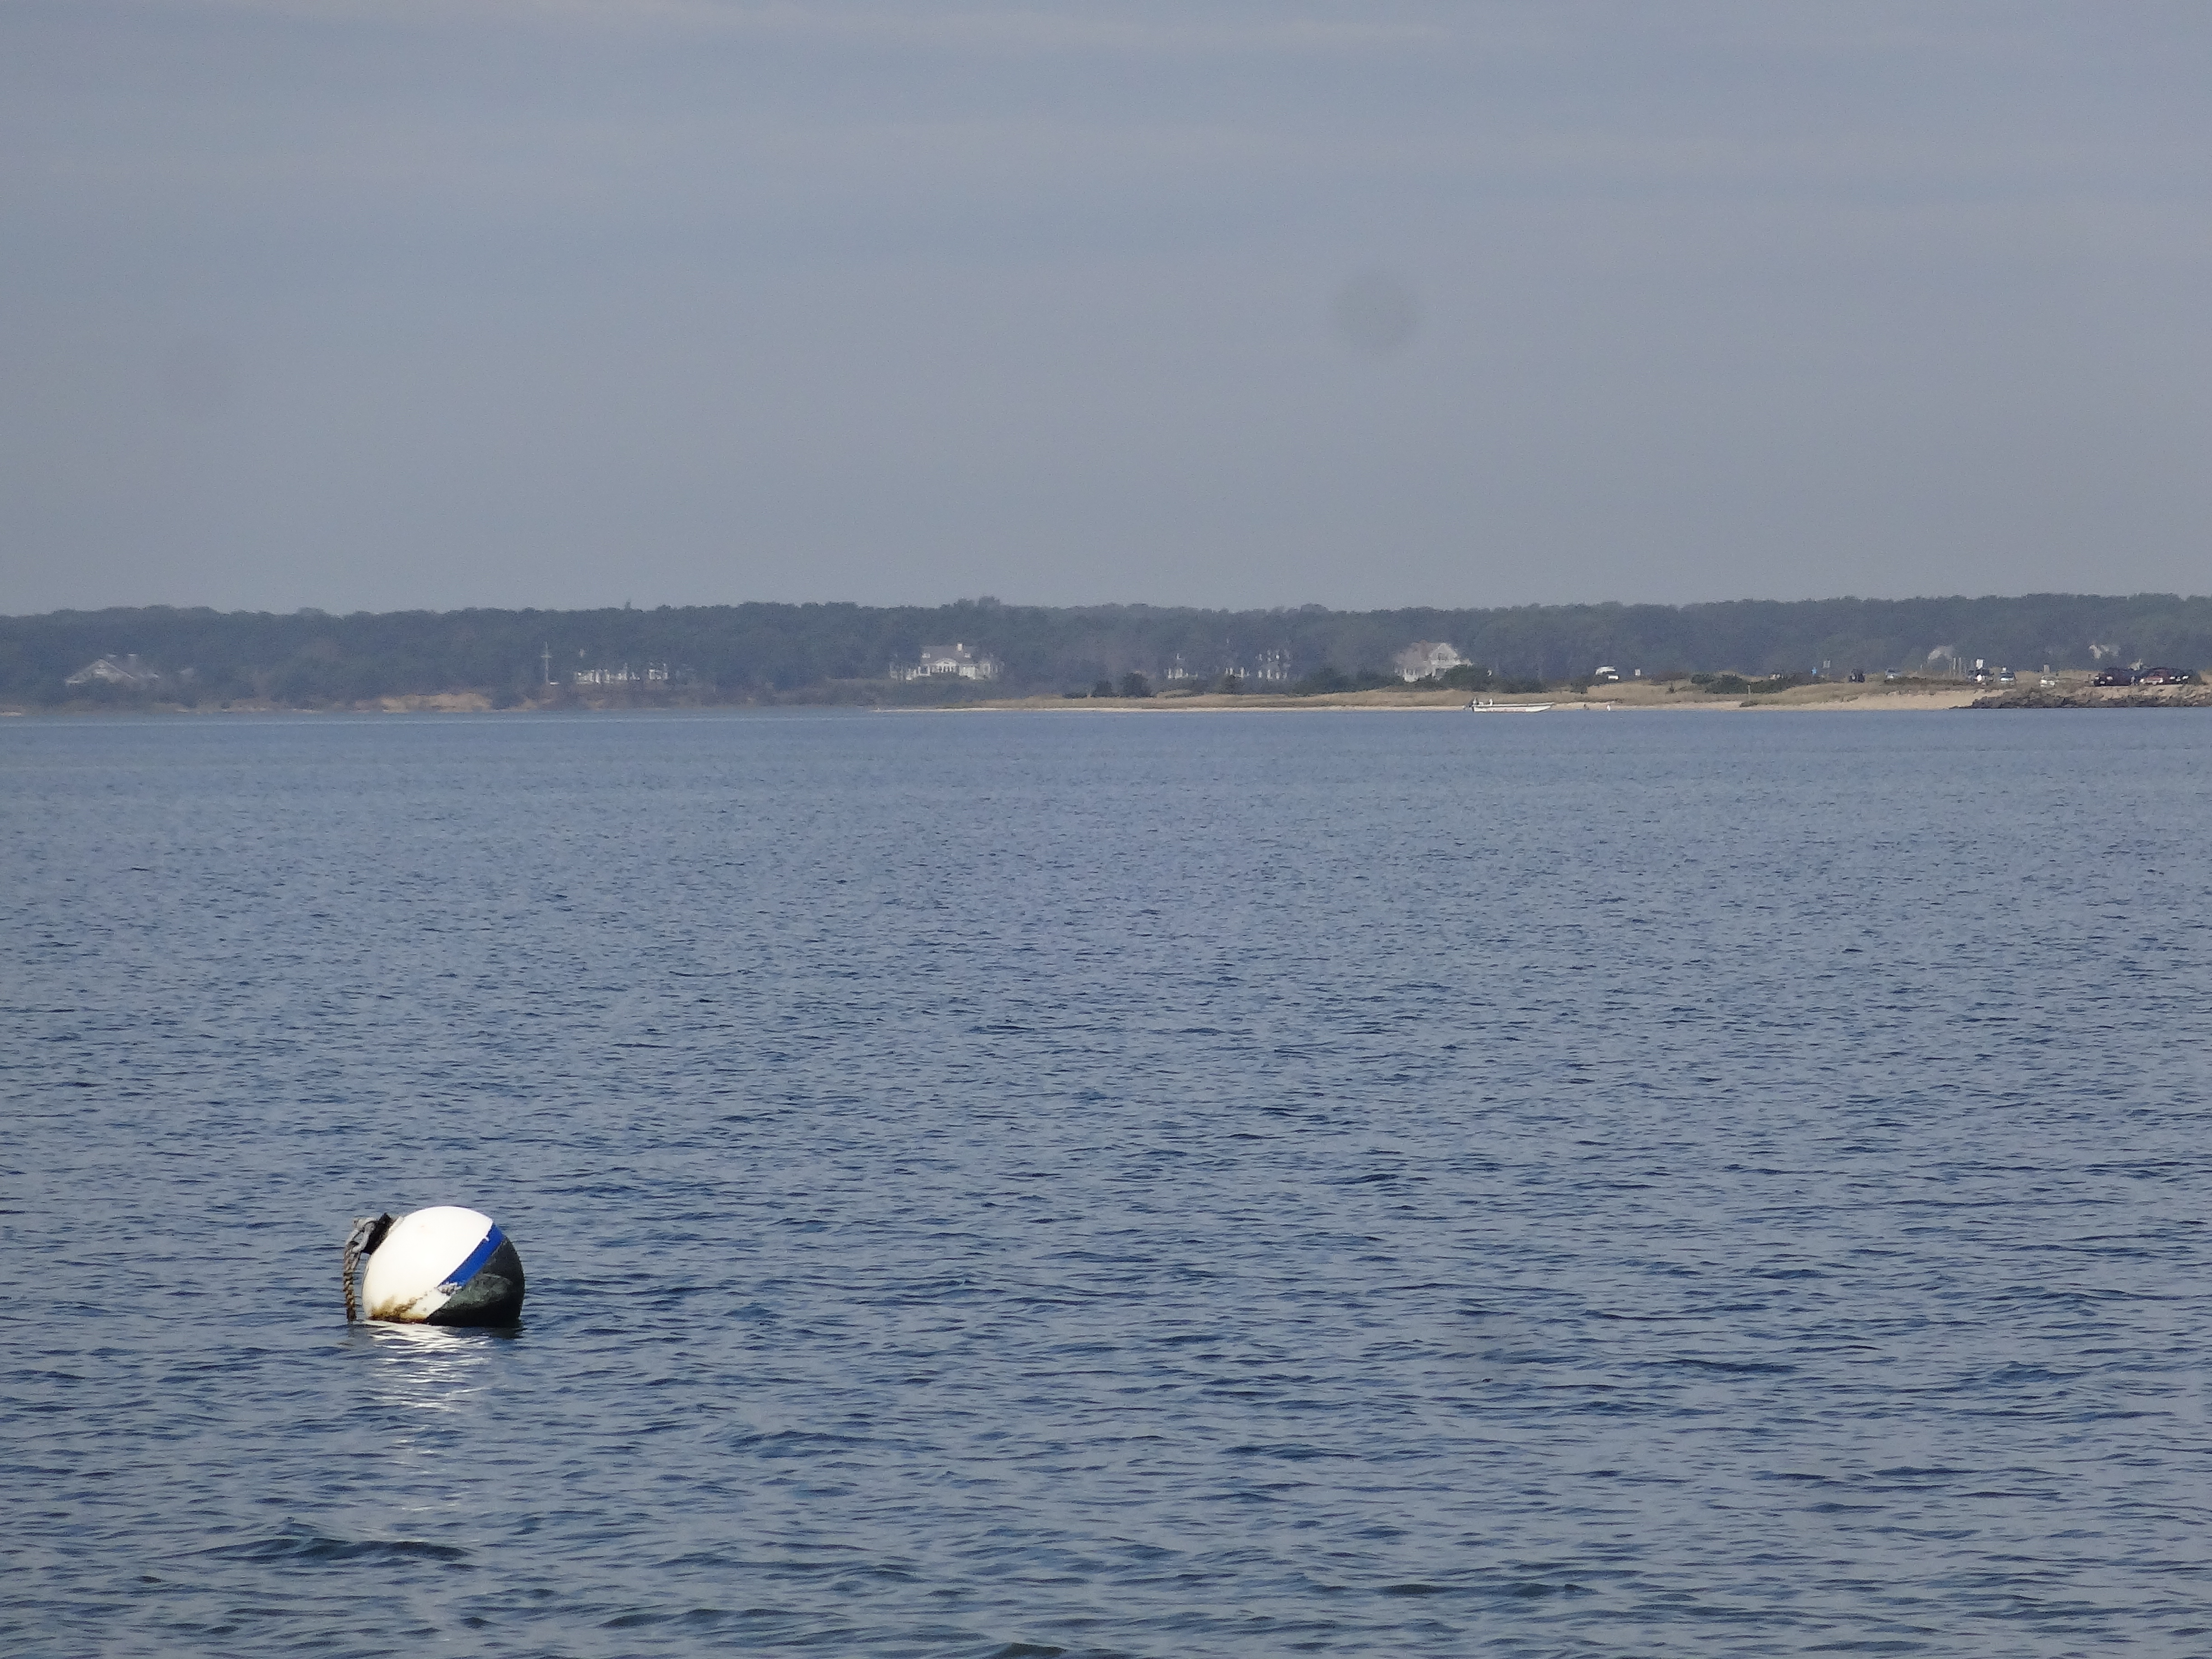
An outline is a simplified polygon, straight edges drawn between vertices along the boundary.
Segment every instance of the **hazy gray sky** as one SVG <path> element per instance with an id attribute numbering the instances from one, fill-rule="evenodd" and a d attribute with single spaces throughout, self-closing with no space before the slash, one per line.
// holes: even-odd
<path id="1" fill-rule="evenodd" d="M 283 610 L 839 599 L 1343 605 L 2212 587 L 2212 6 L 2176 3 L 1623 3 L 939 5 L 705 0 L 0 0 L 0 612 L 151 601 Z"/>

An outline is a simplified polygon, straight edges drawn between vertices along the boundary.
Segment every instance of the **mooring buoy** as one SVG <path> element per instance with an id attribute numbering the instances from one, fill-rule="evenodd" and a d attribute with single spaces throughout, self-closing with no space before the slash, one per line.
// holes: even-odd
<path id="1" fill-rule="evenodd" d="M 357 1218 L 345 1245 L 343 1271 L 346 1311 L 349 1322 L 363 1314 L 368 1320 L 451 1326 L 510 1325 L 518 1317 L 525 1291 L 525 1273 L 518 1253 L 500 1228 L 481 1212 L 454 1206 L 433 1206 L 394 1218 L 389 1214 Z"/>

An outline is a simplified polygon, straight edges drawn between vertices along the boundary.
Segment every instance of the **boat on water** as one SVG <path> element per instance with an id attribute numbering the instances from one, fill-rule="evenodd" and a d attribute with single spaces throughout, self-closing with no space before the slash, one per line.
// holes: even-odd
<path id="1" fill-rule="evenodd" d="M 1551 709 L 1554 705 L 1548 703 L 1500 703 L 1489 700 L 1471 700 L 1465 707 L 1468 711 L 1474 712 L 1528 713 L 1542 712 Z"/>

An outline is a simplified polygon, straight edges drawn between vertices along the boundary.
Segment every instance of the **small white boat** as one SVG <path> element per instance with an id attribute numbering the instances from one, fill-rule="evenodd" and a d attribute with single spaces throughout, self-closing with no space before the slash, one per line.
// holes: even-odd
<path id="1" fill-rule="evenodd" d="M 1544 712 L 1554 707 L 1550 703 L 1531 704 L 1500 703 L 1488 700 L 1472 700 L 1465 707 L 1468 711 L 1475 712 L 1528 713 Z"/>

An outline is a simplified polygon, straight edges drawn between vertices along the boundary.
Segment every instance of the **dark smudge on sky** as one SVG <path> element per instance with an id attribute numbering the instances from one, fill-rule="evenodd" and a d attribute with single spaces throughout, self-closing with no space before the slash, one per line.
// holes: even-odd
<path id="1" fill-rule="evenodd" d="M 1360 351 L 1376 356 L 1393 355 L 1411 342 L 1421 322 L 1419 299 L 1406 281 L 1386 270 L 1370 270 L 1354 276 L 1338 290 L 1332 307 L 1332 321 L 1346 342 Z"/>

